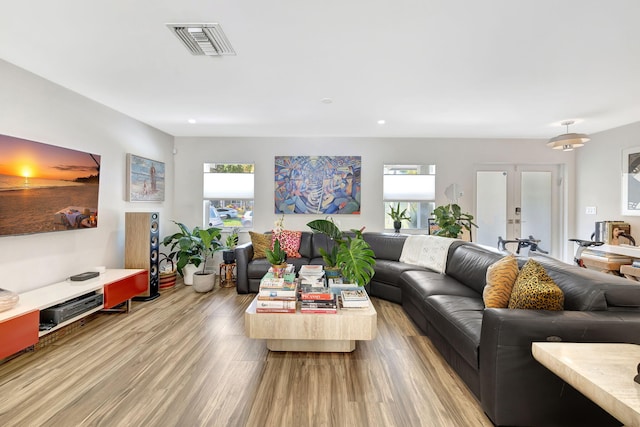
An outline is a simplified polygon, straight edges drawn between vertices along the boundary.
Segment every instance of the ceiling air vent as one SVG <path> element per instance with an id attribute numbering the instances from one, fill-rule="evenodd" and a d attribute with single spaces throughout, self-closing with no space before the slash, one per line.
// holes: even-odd
<path id="1" fill-rule="evenodd" d="M 222 55 L 235 55 L 235 52 L 219 24 L 215 23 L 207 23 L 205 24 L 167 24 L 170 30 L 177 36 L 193 55 L 221 56 Z"/>

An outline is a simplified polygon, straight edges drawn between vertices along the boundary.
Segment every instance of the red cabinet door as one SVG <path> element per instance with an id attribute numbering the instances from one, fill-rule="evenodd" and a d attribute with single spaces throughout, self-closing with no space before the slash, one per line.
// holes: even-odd
<path id="1" fill-rule="evenodd" d="M 108 284 L 104 286 L 104 308 L 111 308 L 145 291 L 148 286 L 148 271 L 143 271 L 134 275 Z"/>
<path id="2" fill-rule="evenodd" d="M 0 322 L 0 359 L 4 358 L 37 343 L 39 332 L 39 311 L 35 310 L 19 316 L 2 322 Z"/>

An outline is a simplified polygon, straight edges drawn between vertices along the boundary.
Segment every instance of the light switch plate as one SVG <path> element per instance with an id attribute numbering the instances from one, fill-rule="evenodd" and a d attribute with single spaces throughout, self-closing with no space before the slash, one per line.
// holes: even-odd
<path id="1" fill-rule="evenodd" d="M 597 214 L 597 210 L 595 206 L 590 206 L 592 207 L 586 207 L 585 210 L 585 214 L 588 215 L 595 215 Z"/>

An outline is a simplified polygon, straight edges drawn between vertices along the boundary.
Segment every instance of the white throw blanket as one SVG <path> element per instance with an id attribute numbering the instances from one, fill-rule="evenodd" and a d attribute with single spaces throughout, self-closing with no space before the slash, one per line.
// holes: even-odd
<path id="1" fill-rule="evenodd" d="M 425 267 L 441 273 L 445 272 L 449 247 L 456 239 L 442 237 L 429 235 L 410 235 L 405 241 L 400 259 L 401 262 Z"/>

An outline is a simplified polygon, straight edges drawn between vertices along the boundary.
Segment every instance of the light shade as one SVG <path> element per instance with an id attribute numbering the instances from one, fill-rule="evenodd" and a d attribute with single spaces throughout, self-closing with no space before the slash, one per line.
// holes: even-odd
<path id="1" fill-rule="evenodd" d="M 570 125 L 574 124 L 574 121 L 570 120 L 561 123 L 561 125 L 566 126 L 567 133 L 559 135 L 549 140 L 547 146 L 551 148 L 566 151 L 571 151 L 575 148 L 581 147 L 590 140 L 589 136 L 585 134 L 573 133 L 569 133 L 568 129 Z"/>
<path id="2" fill-rule="evenodd" d="M 435 200 L 435 175 L 384 175 L 383 180 L 383 201 L 414 201 Z"/>
<path id="3" fill-rule="evenodd" d="M 547 146 L 553 149 L 561 149 L 565 151 L 584 146 L 584 144 L 590 140 L 587 134 L 572 133 L 567 133 L 555 137 L 549 140 Z"/>
<path id="4" fill-rule="evenodd" d="M 203 197 L 207 199 L 242 200 L 252 200 L 254 197 L 254 174 L 250 173 L 204 173 Z"/>

